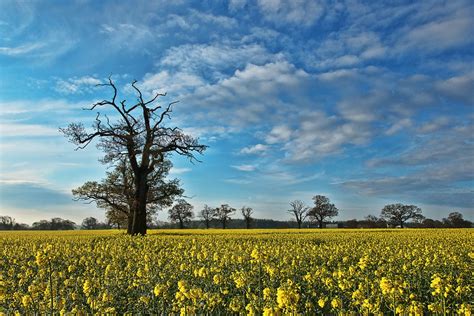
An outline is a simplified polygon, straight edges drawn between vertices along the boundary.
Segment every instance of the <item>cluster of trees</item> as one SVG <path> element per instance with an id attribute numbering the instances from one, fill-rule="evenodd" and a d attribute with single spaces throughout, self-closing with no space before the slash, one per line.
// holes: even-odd
<path id="1" fill-rule="evenodd" d="M 473 223 L 469 221 L 464 219 L 462 214 L 458 212 L 450 212 L 448 217 L 441 220 L 436 220 L 424 217 L 414 221 L 410 222 L 404 223 L 404 226 L 412 228 L 472 228 Z M 396 225 L 396 222 L 387 221 L 385 218 L 379 217 L 373 215 L 369 215 L 363 220 L 352 219 L 344 222 L 344 227 L 349 228 L 379 228 L 392 227 Z M 402 225 L 397 225 L 400 227 Z"/>
<path id="2" fill-rule="evenodd" d="M 223 230 L 227 227 L 228 223 L 231 219 L 231 215 L 235 214 L 236 209 L 231 207 L 227 204 L 222 204 L 221 206 L 214 208 L 205 205 L 198 215 L 203 221 L 206 228 L 209 228 L 213 221 L 217 221 L 221 223 Z M 183 199 L 178 199 L 176 204 L 171 208 L 169 210 L 169 218 L 171 222 L 179 223 L 179 228 L 184 228 L 186 223 L 192 220 L 195 216 L 193 211 L 193 206 Z M 250 228 L 251 224 L 254 219 L 252 216 L 253 214 L 253 209 L 244 205 L 240 210 L 246 224 L 246 228 Z"/>
<path id="3" fill-rule="evenodd" d="M 322 195 L 317 195 L 312 198 L 314 203 L 314 207 L 310 207 L 305 205 L 303 201 L 297 200 L 290 202 L 291 209 L 286 211 L 294 216 L 299 228 L 300 228 L 307 218 L 312 222 L 317 222 L 320 229 L 323 227 L 325 221 L 329 219 L 338 215 L 339 211 L 334 204 L 330 203 L 330 199 Z"/>
<path id="4" fill-rule="evenodd" d="M 453 212 L 449 214 L 447 218 L 443 218 L 442 221 L 425 218 L 422 214 L 422 209 L 415 205 L 406 205 L 399 203 L 393 204 L 385 205 L 381 211 L 380 216 L 369 215 L 363 220 L 352 219 L 341 223 L 343 227 L 352 228 L 375 228 L 398 227 L 403 228 L 408 225 L 409 227 L 430 228 L 467 228 L 472 227 L 472 223 L 464 219 L 462 214 L 458 212 Z M 319 228 L 322 228 L 325 222 L 333 217 L 338 215 L 338 209 L 330 201 L 326 196 L 316 195 L 313 199 L 315 206 L 311 208 L 307 206 L 300 200 L 296 200 L 290 203 L 291 209 L 287 212 L 292 214 L 299 227 L 307 220 L 311 223 L 317 222 Z"/>
<path id="5" fill-rule="evenodd" d="M 14 218 L 10 216 L 0 216 L 0 230 L 27 230 L 31 229 L 32 230 L 71 230 L 76 229 L 76 225 L 74 222 L 57 217 L 50 220 L 42 220 L 35 222 L 33 222 L 31 226 L 23 223 L 16 223 Z"/>

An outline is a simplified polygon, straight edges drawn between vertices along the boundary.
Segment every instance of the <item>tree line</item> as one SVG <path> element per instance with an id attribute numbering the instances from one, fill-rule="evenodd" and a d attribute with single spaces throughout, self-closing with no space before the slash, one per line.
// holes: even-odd
<path id="1" fill-rule="evenodd" d="M 193 211 L 193 206 L 183 199 L 178 200 L 176 204 L 168 210 L 170 222 L 160 222 L 150 218 L 147 224 L 149 228 L 177 228 L 181 229 L 188 228 L 233 228 L 306 228 L 323 227 L 327 224 L 340 228 L 381 228 L 398 227 L 421 228 L 473 228 L 473 223 L 464 219 L 460 212 L 453 211 L 445 218 L 438 220 L 426 218 L 419 214 L 408 221 L 404 221 L 402 226 L 397 218 L 392 215 L 387 216 L 388 210 L 392 211 L 403 204 L 394 204 L 386 206 L 382 211 L 383 216 L 368 215 L 363 220 L 353 219 L 344 221 L 330 222 L 330 216 L 325 216 L 321 223 L 321 213 L 328 214 L 321 211 L 323 199 L 319 198 L 318 203 L 314 208 L 309 208 L 301 201 L 297 200 L 290 203 L 291 209 L 287 211 L 294 216 L 289 220 L 259 219 L 253 217 L 253 209 L 246 206 L 240 208 L 241 218 L 231 218 L 238 211 L 226 204 L 213 208 L 206 205 L 200 210 L 196 219 Z M 23 223 L 18 223 L 10 216 L 0 216 L 0 230 L 68 230 L 81 229 L 85 230 L 104 229 L 122 229 L 126 227 L 126 220 L 121 223 L 113 221 L 112 217 L 107 217 L 104 223 L 93 217 L 86 217 L 79 225 L 72 221 L 59 218 L 34 222 L 31 226 Z"/>

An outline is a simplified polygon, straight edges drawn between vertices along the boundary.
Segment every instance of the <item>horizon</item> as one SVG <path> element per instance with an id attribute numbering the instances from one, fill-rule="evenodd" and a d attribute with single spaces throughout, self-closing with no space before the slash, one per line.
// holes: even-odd
<path id="1" fill-rule="evenodd" d="M 79 0 L 67 2 L 40 1 L 36 2 L 4 1 L 0 3 L 0 192 L 0 215 L 9 215 L 22 224 L 59 217 L 78 223 L 91 216 L 104 221 L 104 211 L 91 204 L 73 201 L 71 190 L 88 181 L 101 181 L 108 168 L 97 161 L 103 154 L 92 144 L 78 152 L 57 129 L 79 121 L 89 128 L 96 113 L 80 110 L 99 100 L 110 98 L 110 89 L 94 86 L 111 76 L 118 88 L 121 99 L 136 100 L 129 84 L 135 79 L 147 98 L 157 92 L 167 92 L 167 96 L 158 99 L 158 104 L 180 101 L 174 107 L 169 126 L 177 126 L 209 147 L 195 164 L 174 154 L 169 178 L 179 178 L 196 215 L 205 203 L 213 208 L 225 203 L 238 210 L 245 205 L 254 209 L 256 218 L 290 221 L 289 202 L 298 199 L 312 207 L 311 197 L 320 194 L 329 197 L 340 211 L 335 220 L 363 219 L 367 215 L 379 215 L 384 205 L 395 203 L 414 204 L 422 208 L 424 217 L 441 220 L 456 210 L 467 220 L 474 221 L 474 70 L 473 66 L 474 44 L 474 5 L 473 1 L 372 3 L 343 1 L 333 6 L 317 1 L 230 0 L 217 3 L 194 3 L 124 2 Z M 168 220 L 167 211 L 159 211 L 158 220 Z"/>

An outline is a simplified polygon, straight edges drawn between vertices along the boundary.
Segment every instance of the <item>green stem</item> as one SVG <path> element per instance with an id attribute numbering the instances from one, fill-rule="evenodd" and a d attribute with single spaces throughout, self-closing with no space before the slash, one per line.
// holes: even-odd
<path id="1" fill-rule="evenodd" d="M 49 273 L 49 277 L 50 293 L 50 312 L 52 316 L 53 314 L 54 303 L 53 300 L 53 292 L 52 275 L 52 269 L 51 262 L 48 258 Z"/>

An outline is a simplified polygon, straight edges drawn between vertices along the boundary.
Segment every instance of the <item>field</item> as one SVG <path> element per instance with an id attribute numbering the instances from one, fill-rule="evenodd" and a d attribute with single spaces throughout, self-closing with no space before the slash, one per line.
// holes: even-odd
<path id="1" fill-rule="evenodd" d="M 105 314 L 250 314 L 278 315 L 291 314 L 402 314 L 410 315 L 435 314 L 458 314 L 469 315 L 473 305 L 473 291 L 474 233 L 473 229 L 455 230 L 405 230 L 186 230 L 153 231 L 147 237 L 129 237 L 118 231 L 26 232 L 0 232 L 0 314 Z"/>

